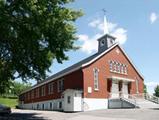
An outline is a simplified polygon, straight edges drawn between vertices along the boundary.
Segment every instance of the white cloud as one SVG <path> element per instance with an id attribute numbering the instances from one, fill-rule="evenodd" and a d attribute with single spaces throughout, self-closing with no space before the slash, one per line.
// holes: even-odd
<path id="1" fill-rule="evenodd" d="M 150 21 L 152 25 L 158 18 L 157 14 L 153 12 L 152 12 L 150 16 Z"/>
<path id="2" fill-rule="evenodd" d="M 96 19 L 92 21 L 87 25 L 90 26 L 90 27 L 95 29 L 98 30 L 98 34 L 93 35 L 95 36 L 89 37 L 88 35 L 84 34 L 78 35 L 79 39 L 82 43 L 81 49 L 82 51 L 87 53 L 89 54 L 95 51 L 97 51 L 98 47 L 98 44 L 97 39 L 103 35 L 103 31 L 104 25 L 102 20 L 100 19 Z M 120 44 L 124 44 L 126 42 L 127 38 L 127 30 L 123 29 L 125 28 L 120 27 L 119 28 L 117 23 L 113 23 L 109 22 L 108 24 L 108 28 L 111 35 L 113 35 Z"/>
<path id="3" fill-rule="evenodd" d="M 98 43 L 97 39 L 102 36 L 100 35 L 102 34 L 97 34 L 90 38 L 89 37 L 88 35 L 82 34 L 80 35 L 78 35 L 79 40 L 82 42 L 81 50 L 84 52 L 88 53 L 86 54 L 91 54 L 92 52 L 97 51 L 98 47 Z"/>
<path id="4" fill-rule="evenodd" d="M 145 83 L 147 87 L 152 87 L 155 88 L 158 84 L 159 86 L 159 82 L 147 82 Z"/>
<path id="5" fill-rule="evenodd" d="M 93 27 L 97 27 L 98 23 L 99 25 L 101 21 L 98 19 L 96 19 L 92 21 L 88 24 L 88 26 Z"/>
<path id="6" fill-rule="evenodd" d="M 112 34 L 114 36 L 118 39 L 116 39 L 120 44 L 124 44 L 126 42 L 127 38 L 127 33 L 126 35 L 127 32 L 128 31 L 123 28 L 118 28 L 116 29 L 115 30 Z"/>

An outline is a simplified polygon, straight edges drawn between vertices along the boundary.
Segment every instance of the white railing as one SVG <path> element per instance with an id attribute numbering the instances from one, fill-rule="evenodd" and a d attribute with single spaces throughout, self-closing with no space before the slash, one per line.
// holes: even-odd
<path id="1" fill-rule="evenodd" d="M 135 99 L 145 99 L 153 102 L 159 104 L 159 97 L 157 97 L 153 95 L 151 95 L 147 93 L 139 93 L 137 94 L 136 94 L 131 95 L 137 98 Z"/>
<path id="2" fill-rule="evenodd" d="M 137 108 L 137 106 L 136 97 L 132 95 L 128 94 L 128 98 L 122 97 L 123 99 L 135 105 L 135 108 Z"/>
<path id="3" fill-rule="evenodd" d="M 153 102 L 159 104 L 159 97 L 153 96 L 154 95 L 145 94 L 145 99 Z"/>
<path id="4" fill-rule="evenodd" d="M 125 95 L 128 97 L 124 97 L 124 94 L 121 92 L 119 92 L 119 97 L 115 97 L 118 98 L 120 98 L 130 103 L 135 105 L 135 108 L 137 108 L 138 104 L 137 106 L 136 97 L 134 96 L 129 94 Z M 112 98 L 112 93 L 109 93 L 109 98 Z M 114 97 L 114 99 L 115 99 L 115 98 Z"/>

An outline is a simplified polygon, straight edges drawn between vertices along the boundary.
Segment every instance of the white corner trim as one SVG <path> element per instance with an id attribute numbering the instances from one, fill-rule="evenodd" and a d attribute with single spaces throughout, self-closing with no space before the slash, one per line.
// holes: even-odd
<path id="1" fill-rule="evenodd" d="M 96 57 L 90 61 L 84 64 L 82 64 L 82 67 L 84 67 L 92 63 L 96 60 L 98 59 L 105 54 L 118 45 L 118 43 L 115 44 L 105 51 L 100 54 Z"/>

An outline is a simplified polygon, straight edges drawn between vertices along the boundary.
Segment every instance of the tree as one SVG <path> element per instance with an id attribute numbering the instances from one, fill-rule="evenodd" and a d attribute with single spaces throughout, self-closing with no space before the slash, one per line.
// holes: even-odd
<path id="1" fill-rule="evenodd" d="M 158 97 L 159 97 L 159 85 L 157 85 L 154 91 L 155 91 L 154 95 Z"/>
<path id="2" fill-rule="evenodd" d="M 16 82 L 14 80 L 13 85 L 11 88 L 11 93 L 18 96 L 19 94 L 25 90 L 29 89 L 31 87 L 31 83 L 26 83 L 22 82 L 24 83 Z"/>
<path id="3" fill-rule="evenodd" d="M 73 23 L 74 23 L 76 19 L 82 15 L 81 10 L 77 11 L 65 6 L 69 3 L 74 1 L 72 0 L 1 0 L 0 3 L 0 63 L 0 82 L 1 88 L 5 86 L 10 79 L 14 80 L 17 78 L 22 78 L 23 81 L 27 81 L 29 79 L 36 79 L 37 81 L 45 79 L 47 77 L 46 73 L 51 65 L 53 60 L 56 59 L 60 64 L 64 60 L 68 60 L 68 56 L 64 53 L 70 50 L 74 50 L 78 48 L 74 44 L 77 38 L 75 37 L 76 30 Z"/>
<path id="4" fill-rule="evenodd" d="M 147 87 L 144 83 L 144 93 L 147 93 Z"/>

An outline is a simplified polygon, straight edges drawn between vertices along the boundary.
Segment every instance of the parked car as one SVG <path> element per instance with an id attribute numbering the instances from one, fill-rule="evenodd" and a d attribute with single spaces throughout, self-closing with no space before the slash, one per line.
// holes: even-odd
<path id="1" fill-rule="evenodd" d="M 10 114 L 11 112 L 11 108 L 3 105 L 1 103 L 0 106 L 0 114 Z"/>

